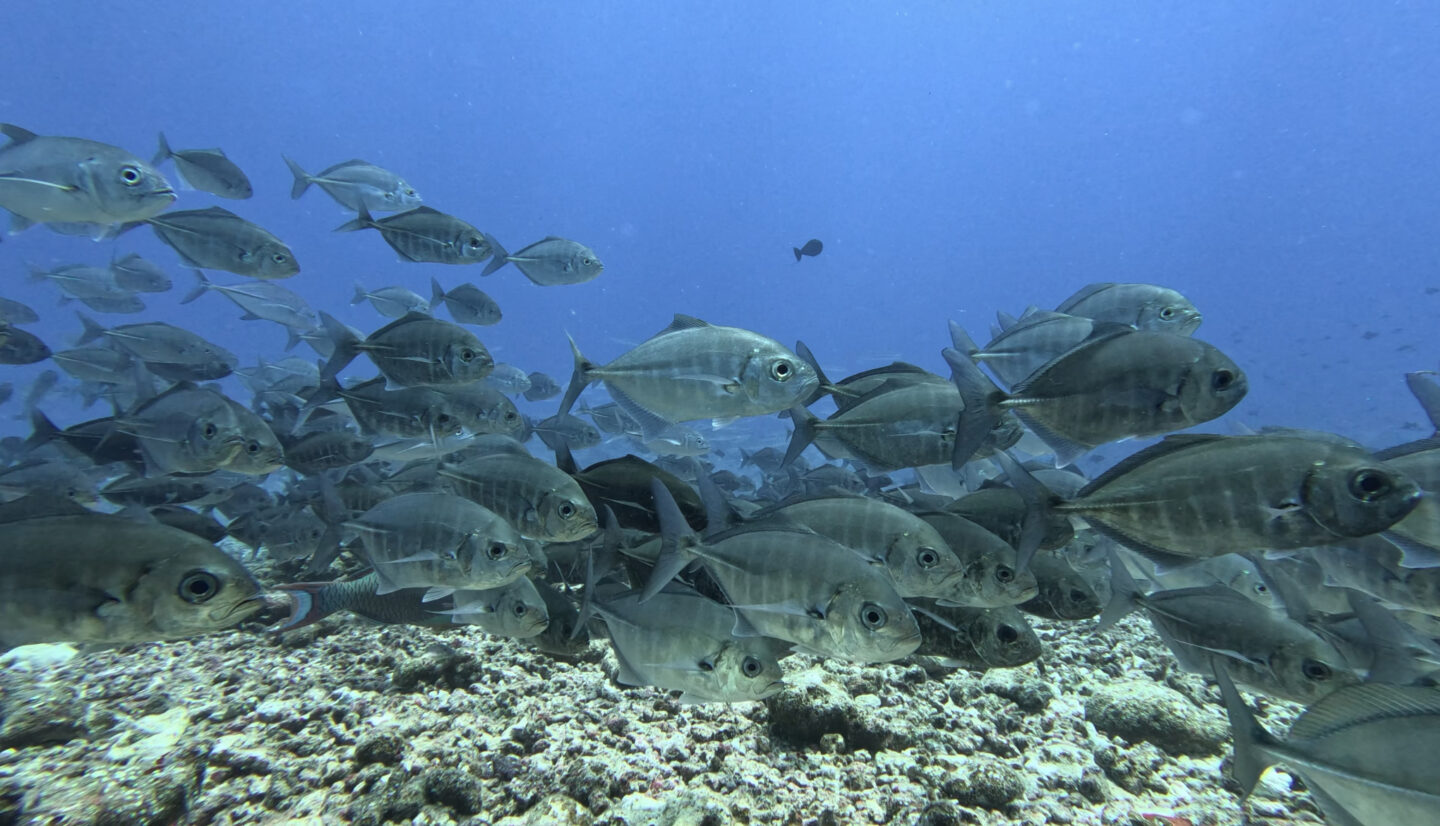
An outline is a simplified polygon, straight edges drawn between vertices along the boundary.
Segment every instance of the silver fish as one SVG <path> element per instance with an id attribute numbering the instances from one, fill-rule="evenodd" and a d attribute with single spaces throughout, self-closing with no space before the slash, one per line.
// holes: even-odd
<path id="1" fill-rule="evenodd" d="M 195 188 L 223 198 L 232 199 L 249 199 L 253 194 L 252 184 L 242 170 L 218 148 L 206 149 L 172 150 L 162 131 L 158 136 L 158 150 L 150 164 L 157 167 L 166 160 L 173 160 L 177 169 L 186 182 Z"/>
<path id="2" fill-rule="evenodd" d="M 745 329 L 712 325 L 693 317 L 677 314 L 669 327 L 609 363 L 600 366 L 586 359 L 574 344 L 575 371 L 559 412 L 567 414 L 584 388 L 593 382 L 603 382 L 618 404 L 639 422 L 646 437 L 658 434 L 672 423 L 707 418 L 726 418 L 761 415 L 785 410 L 807 396 L 819 384 L 814 369 L 776 341 Z"/>
<path id="3" fill-rule="evenodd" d="M 364 557 L 375 569 L 381 583 L 377 593 L 384 594 L 401 588 L 428 587 L 427 601 L 460 589 L 482 589 L 502 586 L 525 574 L 531 562 L 520 548 L 519 536 L 501 516 L 465 498 L 443 493 L 420 492 L 393 497 L 343 525 L 360 537 Z"/>
<path id="4" fill-rule="evenodd" d="M 323 380 L 332 378 L 361 352 L 365 353 L 393 387 L 464 384 L 485 378 L 493 369 L 494 361 L 487 349 L 473 333 L 458 325 L 417 313 L 408 314 L 378 330 L 362 340 L 355 337 L 346 326 L 322 311 L 319 316 L 335 344 L 335 353 L 320 372 Z"/>
<path id="5" fill-rule="evenodd" d="M 429 207 L 422 206 L 376 220 L 362 206 L 358 217 L 338 227 L 337 232 L 351 232 L 369 228 L 378 230 L 385 241 L 407 261 L 459 265 L 476 264 L 491 256 L 492 249 L 484 234 L 467 222 Z"/>
<path id="6" fill-rule="evenodd" d="M 383 287 L 372 291 L 366 289 L 357 281 L 354 285 L 354 292 L 350 304 L 355 305 L 368 300 L 373 308 L 386 317 L 399 318 L 411 313 L 430 314 L 430 304 L 424 297 L 406 288 L 395 286 Z"/>
<path id="7" fill-rule="evenodd" d="M 509 253 L 491 236 L 486 235 L 494 257 L 481 274 L 488 277 L 508 263 L 512 263 L 535 284 L 545 286 L 576 284 L 592 280 L 600 275 L 605 267 L 596 254 L 583 244 L 559 237 L 549 236 L 513 254 Z"/>
<path id="8" fill-rule="evenodd" d="M 487 326 L 499 323 L 503 316 L 500 306 L 492 297 L 472 284 L 464 283 L 448 291 L 443 289 L 437 279 L 431 278 L 432 293 L 429 305 L 429 312 L 433 315 L 442 304 L 447 307 L 453 320 L 458 323 Z M 557 386 L 555 396 L 560 392 Z"/>
<path id="9" fill-rule="evenodd" d="M 126 289 L 141 292 L 166 292 L 172 288 L 173 283 L 167 274 L 156 265 L 137 254 L 131 253 L 111 261 L 110 270 L 117 284 Z"/>
<path id="10" fill-rule="evenodd" d="M 679 692 L 684 703 L 761 701 L 785 687 L 778 660 L 784 644 L 761 636 L 735 636 L 736 610 L 688 590 L 670 588 L 642 602 L 638 591 L 603 583 L 588 604 L 605 623 L 619 667 L 618 681 L 625 685 L 650 686 Z"/>
<path id="11" fill-rule="evenodd" d="M 1180 335 L 1191 335 L 1200 325 L 1204 318 L 1193 303 L 1173 289 L 1147 284 L 1105 282 L 1087 285 L 1057 306 L 1056 312 L 1127 325 L 1142 330 L 1170 332 Z"/>
<path id="12" fill-rule="evenodd" d="M 284 158 L 294 178 L 291 194 L 292 199 L 299 199 L 313 183 L 318 185 L 342 206 L 357 213 L 363 210 L 392 212 L 406 210 L 419 206 L 423 199 L 410 185 L 394 173 L 362 160 L 350 160 L 331 166 L 317 175 L 308 175 L 294 160 Z"/>
<path id="13" fill-rule="evenodd" d="M 1330 823 L 1369 826 L 1433 823 L 1440 817 L 1440 765 L 1426 757 L 1440 748 L 1440 690 L 1430 687 L 1367 684 L 1340 689 L 1312 705 L 1294 721 L 1284 742 L 1270 734 L 1257 721 L 1224 671 L 1215 673 L 1229 717 L 1235 745 L 1234 774 L 1246 797 L 1253 791 L 1266 767 L 1281 763 L 1301 777 Z"/>

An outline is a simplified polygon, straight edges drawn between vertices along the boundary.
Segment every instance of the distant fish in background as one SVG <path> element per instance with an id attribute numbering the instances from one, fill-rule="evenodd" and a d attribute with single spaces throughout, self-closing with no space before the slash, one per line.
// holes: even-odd
<path id="1" fill-rule="evenodd" d="M 177 169 L 188 184 L 196 189 L 227 199 L 247 199 L 253 196 L 253 187 L 245 173 L 218 148 L 181 150 L 172 150 L 163 132 L 158 135 L 158 149 L 150 165 L 157 167 L 166 160 L 173 160 Z"/>
<path id="2" fill-rule="evenodd" d="M 458 265 L 476 264 L 491 256 L 492 248 L 485 234 L 463 220 L 424 206 L 379 219 L 374 218 L 362 204 L 356 218 L 338 227 L 337 232 L 351 232 L 369 228 L 378 230 L 386 242 L 405 259 L 412 262 L 425 262 Z"/>
<path id="3" fill-rule="evenodd" d="M 432 293 L 428 310 L 433 316 L 442 304 L 448 308 L 452 318 L 459 323 L 487 326 L 498 323 L 502 318 L 501 309 L 496 301 L 473 284 L 465 283 L 448 291 L 444 291 L 437 279 L 431 278 Z"/>
<path id="4" fill-rule="evenodd" d="M 363 210 L 394 212 L 408 210 L 421 205 L 423 199 L 404 179 L 392 172 L 362 160 L 350 160 L 331 166 L 313 177 L 291 159 L 282 155 L 294 178 L 291 194 L 292 199 L 299 199 L 313 183 L 318 185 L 342 206 L 357 213 Z"/>
<path id="5" fill-rule="evenodd" d="M 817 257 L 823 250 L 823 243 L 817 239 L 809 239 L 803 246 L 792 249 L 796 262 L 799 262 L 803 256 Z"/>

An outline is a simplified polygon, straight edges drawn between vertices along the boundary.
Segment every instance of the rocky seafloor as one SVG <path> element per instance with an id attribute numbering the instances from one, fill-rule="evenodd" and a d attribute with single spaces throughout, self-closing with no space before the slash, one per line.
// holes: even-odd
<path id="1" fill-rule="evenodd" d="M 603 641 L 572 662 L 470 629 L 445 632 L 332 620 L 282 636 L 250 631 L 87 653 L 62 662 L 10 662 L 0 673 L 0 825 L 259 824 L 562 824 L 698 826 L 713 824 L 1297 824 L 1322 822 L 1296 780 L 1276 769 L 1243 809 L 1228 778 L 1229 736 L 1217 692 L 1198 676 L 1182 673 L 1146 621 L 1133 617 L 1100 634 L 1091 623 L 1033 622 L 1046 647 L 1041 662 L 982 674 L 909 663 L 857 666 L 795 655 L 783 661 L 790 688 L 762 704 L 682 705 L 664 691 L 619 687 L 607 676 L 614 664 Z M 1261 721 L 1282 733 L 1299 708 L 1261 699 Z"/>

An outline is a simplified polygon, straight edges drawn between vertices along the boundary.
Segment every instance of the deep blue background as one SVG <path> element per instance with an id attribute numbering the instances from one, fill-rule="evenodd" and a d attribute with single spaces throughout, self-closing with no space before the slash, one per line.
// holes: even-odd
<path id="1" fill-rule="evenodd" d="M 1095 3 L 386 3 L 358 0 L 342 4 L 242 3 L 7 3 L 0 118 L 41 133 L 93 137 L 150 157 L 160 128 L 177 148 L 220 146 L 252 176 L 257 197 L 236 203 L 183 192 L 180 209 L 220 203 L 280 234 L 295 249 L 304 271 L 286 284 L 362 330 L 384 323 L 368 306 L 349 307 L 352 282 L 405 285 L 428 295 L 428 279 L 475 280 L 503 304 L 505 322 L 480 334 L 499 359 L 568 376 L 567 330 L 594 359 L 607 360 L 665 325 L 676 310 L 809 344 L 836 375 L 901 357 L 941 371 L 946 318 L 961 320 L 982 340 L 994 311 L 1055 304 L 1091 280 L 1154 281 L 1181 289 L 1206 313 L 1200 333 L 1248 370 L 1253 388 L 1233 419 L 1339 430 L 1376 444 L 1410 437 L 1400 427 L 1423 419 L 1401 382 L 1403 371 L 1436 368 L 1437 230 L 1440 226 L 1440 6 L 1424 3 L 1125 4 L 1117 11 Z M 347 216 L 318 189 L 292 203 L 282 151 L 313 171 L 354 156 L 397 170 L 435 207 L 462 216 L 515 249 L 551 233 L 587 242 L 608 265 L 600 280 L 576 287 L 538 288 L 510 267 L 481 283 L 478 269 L 401 263 L 376 233 L 332 234 Z M 34 229 L 0 243 L 0 289 L 46 316 L 36 331 L 59 350 L 80 328 L 51 285 L 25 283 L 25 266 L 108 261 L 113 250 L 138 251 L 172 268 L 178 286 L 145 316 L 103 316 L 105 323 L 176 319 L 245 355 L 279 356 L 285 334 L 271 323 L 238 321 L 239 310 L 218 294 L 179 309 L 192 278 L 146 230 L 100 244 Z M 813 236 L 825 240 L 824 255 L 795 264 L 789 248 Z M 37 368 L 0 368 L 22 392 Z M 46 403 L 68 422 L 81 415 L 73 400 Z"/>

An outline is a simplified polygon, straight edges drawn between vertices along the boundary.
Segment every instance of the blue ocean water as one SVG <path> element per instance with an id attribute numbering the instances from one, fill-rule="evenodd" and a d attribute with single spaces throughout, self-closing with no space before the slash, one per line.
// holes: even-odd
<path id="1" fill-rule="evenodd" d="M 1435 227 L 1439 224 L 1440 9 L 1425 3 L 1132 4 L 1054 3 L 355 3 L 14 3 L 6 7 L 0 119 L 43 134 L 86 136 L 150 157 L 161 129 L 176 148 L 222 147 L 255 181 L 256 197 L 238 204 L 184 191 L 177 209 L 221 204 L 281 235 L 297 253 L 303 271 L 285 285 L 363 331 L 384 323 L 367 305 L 349 306 L 352 284 L 407 286 L 426 295 L 432 275 L 449 286 L 477 278 L 479 269 L 401 263 L 376 233 L 332 233 L 348 216 L 318 190 L 292 202 L 282 152 L 314 171 L 355 156 L 398 171 L 436 208 L 461 216 L 515 249 L 552 233 L 588 243 L 608 266 L 599 280 L 575 287 L 537 288 L 510 267 L 481 283 L 504 307 L 505 322 L 480 334 L 498 359 L 566 379 L 571 333 L 591 357 L 606 361 L 683 313 L 808 343 L 833 375 L 902 358 L 939 371 L 949 317 L 983 336 L 994 311 L 1053 305 L 1089 281 L 1151 281 L 1180 289 L 1206 313 L 1199 336 L 1219 346 L 1250 372 L 1251 394 L 1228 420 L 1332 429 L 1378 445 L 1399 441 L 1421 416 L 1401 382 L 1402 372 L 1438 366 L 1431 322 L 1439 304 Z M 26 267 L 101 262 L 133 250 L 169 267 L 179 285 L 142 316 L 104 316 L 105 324 L 164 318 L 204 333 L 250 362 L 282 353 L 282 328 L 239 320 L 239 310 L 217 295 L 179 307 L 191 277 L 147 229 L 101 244 L 33 228 L 0 244 L 4 295 L 36 306 L 44 318 L 33 330 L 59 350 L 80 331 L 53 285 L 27 283 Z M 62 424 L 106 413 L 58 393 L 42 405 Z M 823 255 L 796 263 L 789 249 L 814 236 L 826 242 Z M 3 368 L 20 395 L 43 365 Z M 0 428 L 22 434 L 29 426 L 3 415 Z"/>

